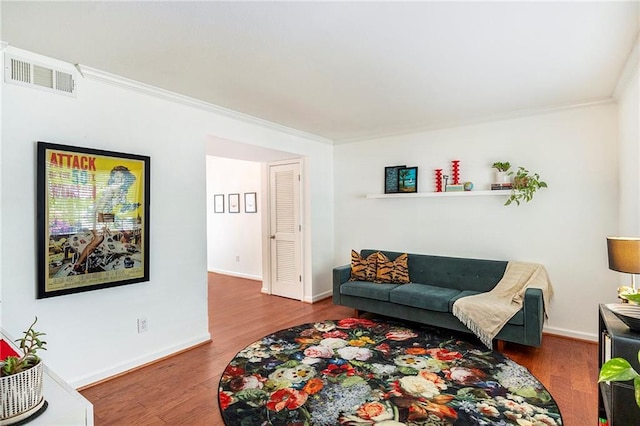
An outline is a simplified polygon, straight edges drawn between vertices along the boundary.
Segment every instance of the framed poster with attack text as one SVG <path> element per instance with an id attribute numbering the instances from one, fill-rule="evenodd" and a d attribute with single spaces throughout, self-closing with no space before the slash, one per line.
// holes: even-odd
<path id="1" fill-rule="evenodd" d="M 37 157 L 37 185 L 38 285 L 37 298 L 43 298 L 140 282 L 149 281 L 149 214 L 150 158 L 145 156 L 38 142 Z"/>

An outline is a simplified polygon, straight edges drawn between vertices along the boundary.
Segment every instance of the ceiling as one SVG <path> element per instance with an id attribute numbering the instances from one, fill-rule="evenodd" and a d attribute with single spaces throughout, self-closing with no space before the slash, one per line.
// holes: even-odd
<path id="1" fill-rule="evenodd" d="M 640 15 L 638 1 L 560 2 L 360 2 L 193 2 L 181 1 L 101 2 L 1 1 L 1 40 L 12 46 L 75 64 L 81 64 L 168 90 L 275 123 L 333 140 L 337 143 L 461 124 L 528 111 L 609 100 L 638 34 Z"/>

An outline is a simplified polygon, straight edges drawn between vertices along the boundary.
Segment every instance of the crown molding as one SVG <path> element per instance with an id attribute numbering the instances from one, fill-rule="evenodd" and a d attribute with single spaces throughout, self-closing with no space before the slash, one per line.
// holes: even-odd
<path id="1" fill-rule="evenodd" d="M 114 85 L 123 88 L 184 105 L 220 115 L 249 124 L 258 126 L 283 133 L 331 145 L 333 145 L 333 140 L 265 120 L 193 98 L 147 84 L 113 74 L 80 64 L 76 64 L 76 68 L 82 77 L 92 80 Z"/>
<path id="2" fill-rule="evenodd" d="M 607 104 L 615 104 L 616 100 L 610 96 L 606 98 L 590 100 L 572 104 L 559 105 L 537 108 L 530 108 L 515 110 L 509 112 L 484 116 L 480 116 L 475 118 L 444 122 L 410 128 L 400 129 L 396 131 L 382 132 L 377 134 L 365 135 L 358 137 L 339 139 L 334 140 L 334 145 L 338 145 L 387 138 L 426 132 L 451 128 L 463 127 L 487 123 L 501 121 L 546 114 Z"/>
<path id="3" fill-rule="evenodd" d="M 638 78 L 640 62 L 640 32 L 636 35 L 636 39 L 626 60 L 617 82 L 616 86 L 613 93 L 613 97 L 617 100 L 622 96 L 622 93 L 630 83 L 634 77 Z"/>

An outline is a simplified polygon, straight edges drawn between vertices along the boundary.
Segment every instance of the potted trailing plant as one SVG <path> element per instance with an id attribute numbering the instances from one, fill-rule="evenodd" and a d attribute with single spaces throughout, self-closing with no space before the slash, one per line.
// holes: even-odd
<path id="1" fill-rule="evenodd" d="M 43 363 L 37 354 L 37 350 L 45 350 L 46 342 L 40 339 L 46 334 L 33 329 L 37 320 L 37 316 L 30 327 L 23 333 L 23 337 L 16 340 L 22 354 L 8 356 L 5 360 L 0 361 L 0 391 L 1 403 L 0 420 L 5 424 L 10 424 L 25 419 L 39 410 L 44 404 L 44 399 L 42 394 L 43 374 Z"/>
<path id="2" fill-rule="evenodd" d="M 508 172 L 511 166 L 510 162 L 494 162 L 492 166 L 495 170 L 495 183 L 502 184 L 510 182 L 510 177 L 507 172 Z"/>
<path id="3" fill-rule="evenodd" d="M 548 187 L 547 183 L 541 180 L 538 173 L 532 173 L 523 167 L 519 167 L 516 172 L 508 172 L 509 176 L 513 175 L 513 187 L 510 196 L 505 203 L 505 207 L 515 202 L 518 206 L 522 201 L 527 202 L 532 200 L 535 193 L 538 189 Z"/>
<path id="4" fill-rule="evenodd" d="M 605 381 L 624 381 L 633 380 L 634 386 L 634 393 L 636 404 L 640 409 L 640 376 L 627 360 L 623 358 L 612 358 L 603 364 L 600 370 L 598 381 L 598 383 Z M 640 352 L 639 350 L 638 355 L 639 363 L 640 361 Z"/>

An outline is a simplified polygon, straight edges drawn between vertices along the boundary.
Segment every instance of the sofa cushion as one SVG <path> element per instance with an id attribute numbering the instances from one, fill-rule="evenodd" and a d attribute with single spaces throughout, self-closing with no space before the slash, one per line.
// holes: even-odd
<path id="1" fill-rule="evenodd" d="M 351 276 L 350 281 L 375 281 L 377 268 L 377 253 L 373 253 L 365 257 L 358 254 L 355 250 L 351 250 Z"/>
<path id="2" fill-rule="evenodd" d="M 400 285 L 398 284 L 381 284 L 365 281 L 350 281 L 340 285 L 340 293 L 345 295 L 361 297 L 369 299 L 373 299 L 388 302 L 390 299 L 390 292 Z"/>
<path id="3" fill-rule="evenodd" d="M 408 260 L 408 254 L 404 253 L 398 256 L 395 260 L 391 260 L 379 251 L 377 254 L 377 269 L 375 282 L 380 283 L 397 283 L 402 284 L 410 282 L 407 262 Z"/>
<path id="4" fill-rule="evenodd" d="M 461 292 L 459 290 L 428 285 L 415 283 L 409 284 L 399 285 L 391 291 L 389 300 L 394 303 L 440 312 L 449 312 L 449 301 Z"/>

